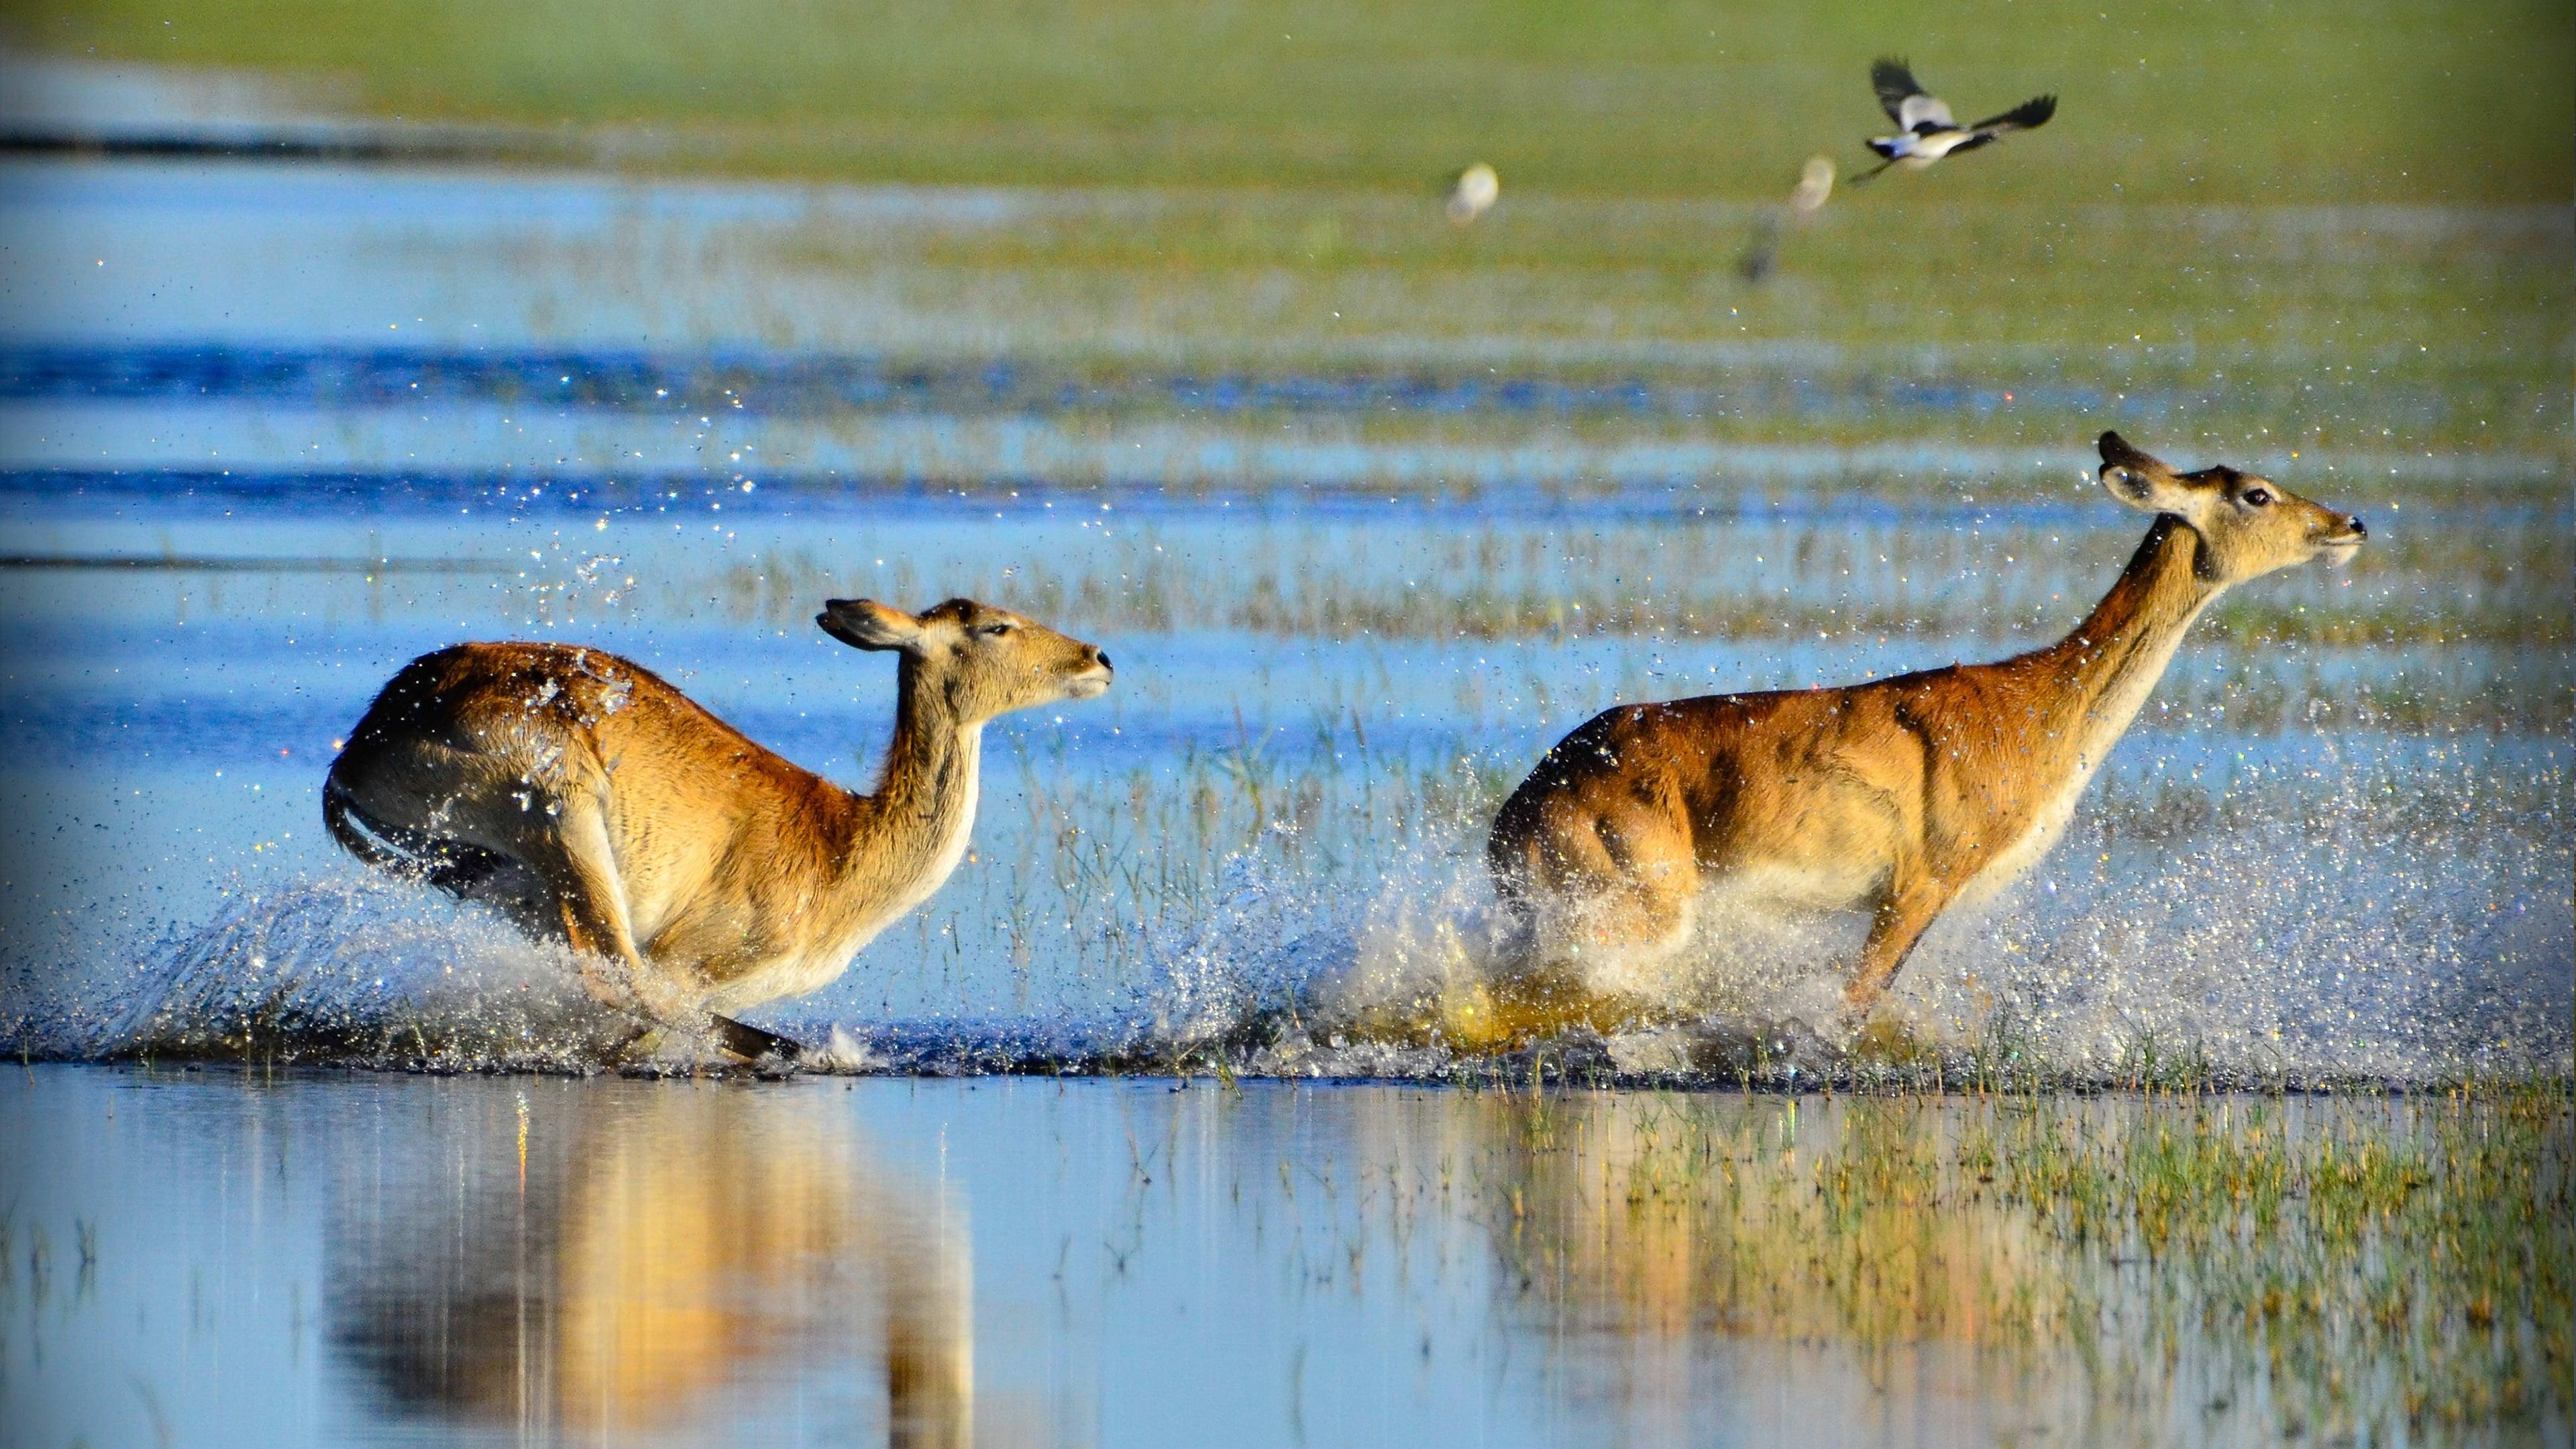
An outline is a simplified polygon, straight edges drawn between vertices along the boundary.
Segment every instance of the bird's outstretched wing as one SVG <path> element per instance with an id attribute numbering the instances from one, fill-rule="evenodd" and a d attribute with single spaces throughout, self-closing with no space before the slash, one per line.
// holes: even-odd
<path id="1" fill-rule="evenodd" d="M 1925 93 L 1913 76 L 1907 63 L 1900 58 L 1882 58 L 1874 63 L 1871 71 L 1873 86 L 1885 112 L 1904 130 L 1913 131 L 1926 121 L 1945 127 L 1953 124 L 1952 115 L 1945 103 Z"/>
<path id="2" fill-rule="evenodd" d="M 1890 57 L 1874 61 L 1871 70 L 1872 83 L 1883 108 L 1890 118 L 1902 124 L 1902 105 L 1907 98 L 1921 93 L 1921 88 L 1911 74 L 1908 63 L 1902 59 Z"/>
<path id="3" fill-rule="evenodd" d="M 2037 128 L 2052 118 L 2058 99 L 2051 93 L 2029 100 L 2009 111 L 1976 123 L 1968 129 L 1989 136 L 2013 131 Z"/>

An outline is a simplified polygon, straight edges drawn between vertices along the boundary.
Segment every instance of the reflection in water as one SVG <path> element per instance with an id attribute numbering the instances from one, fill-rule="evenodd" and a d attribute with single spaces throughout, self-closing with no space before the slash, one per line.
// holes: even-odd
<path id="1" fill-rule="evenodd" d="M 1506 1093 L 1475 1099 L 1445 1134 L 1479 1169 L 1485 1193 L 1509 1206 L 1486 1221 L 1511 1308 L 1551 1339 L 1582 1394 L 1650 1434 L 1684 1441 L 1713 1375 L 1724 1374 L 1754 1392 L 1767 1373 L 1793 1374 L 1822 1400 L 1795 1417 L 1822 1442 L 1867 1442 L 1900 1426 L 1929 1441 L 1962 1442 L 2047 1433 L 2049 1425 L 2083 1420 L 2096 1442 L 2154 1442 L 2173 1428 L 2152 1406 L 2133 1405 L 2106 1419 L 2092 1372 L 2062 1355 L 2076 1265 L 2042 1237 L 2032 1216 L 1972 1181 L 1960 1187 L 1955 1119 L 1876 1105 L 1631 1095 Z"/>
<path id="2" fill-rule="evenodd" d="M 709 1437 L 766 1391 L 807 1395 L 806 1414 L 847 1422 L 856 1436 L 882 1396 L 886 1440 L 898 1445 L 961 1446 L 972 1442 L 971 1268 L 962 1213 L 940 1191 L 887 1173 L 842 1123 L 774 1111 L 741 1089 L 554 1090 L 537 1083 L 517 1093 L 440 1094 L 417 1121 L 388 1124 L 350 1167 L 328 1234 L 334 1347 L 400 1410 L 512 1434 L 522 1444 Z"/>
<path id="3" fill-rule="evenodd" d="M 1494 1323 L 1540 1350 L 1546 1399 L 1620 1443 L 1706 1443 L 1713 1409 L 1741 1441 L 1812 1444 L 2011 1442 L 2086 1424 L 2091 1443 L 2160 1443 L 2174 1428 L 2164 1401 L 2114 1406 L 2098 1366 L 2067 1353 L 2067 1314 L 2084 1299 L 2076 1259 L 2043 1234 L 2036 1219 L 1960 1169 L 1962 1111 L 1913 1112 L 1787 1096 L 1507 1090 L 1407 1095 L 1354 1093 L 1331 1104 L 1348 1116 L 1350 1170 L 1364 1187 L 1332 1234 L 1397 1253 L 1399 1282 L 1422 1270 L 1418 1216 L 1448 1220 L 1479 1246 Z"/>
<path id="4" fill-rule="evenodd" d="M 0 1081 L 0 1443 L 270 1448 L 362 1444 L 987 1444 L 1653 1446 L 2482 1444 L 2569 1441 L 2576 1107 L 2564 1081 L 2410 1096 L 2174 1093 L 1847 1096 L 1243 1084 L 1239 1091 L 1159 1080 L 668 1082 L 34 1066 Z M 962 1203 L 975 1204 L 972 1273 Z"/>
<path id="5" fill-rule="evenodd" d="M 1724 1094 L 1484 1093 L 1355 1103 L 1355 1143 L 1393 1205 L 1387 1238 L 1404 1238 L 1406 1201 L 1466 1200 L 1494 1251 L 1500 1309 L 1549 1345 L 1559 1392 L 1658 1440 L 1688 1442 L 1712 1398 L 1758 1405 L 1785 1378 L 1800 1388 L 1782 1425 L 1804 1442 L 1995 1442 L 2069 1433 L 2085 1444 L 2388 1442 L 2396 1422 L 2435 1442 L 2492 1422 L 2564 1429 L 2568 1256 L 2562 1236 L 2534 1237 L 2570 1192 L 2565 1088 L 2533 1086 L 2401 1102 L 2217 1096 L 1764 1098 Z"/>

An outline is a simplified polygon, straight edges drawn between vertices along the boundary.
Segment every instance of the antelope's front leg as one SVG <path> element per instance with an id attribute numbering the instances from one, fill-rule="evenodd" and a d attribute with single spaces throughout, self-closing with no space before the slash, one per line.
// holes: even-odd
<path id="1" fill-rule="evenodd" d="M 1899 868 L 1893 875 L 1874 914 L 1868 936 L 1846 990 L 1846 1019 L 1853 1027 L 1865 1021 L 1887 987 L 1928 928 L 1956 893 L 1926 873 Z"/>

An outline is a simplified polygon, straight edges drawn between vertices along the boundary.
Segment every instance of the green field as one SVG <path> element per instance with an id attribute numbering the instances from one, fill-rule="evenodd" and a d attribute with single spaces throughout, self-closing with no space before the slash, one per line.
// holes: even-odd
<path id="1" fill-rule="evenodd" d="M 2187 410 L 2166 442 L 2272 459 L 2301 447 L 2393 458 L 2502 452 L 2528 460 L 2521 487 L 2558 495 L 2575 362 L 2576 6 L 2077 5 L 1980 0 L 1927 17 L 1895 6 L 1182 4 L 678 5 L 425 0 L 386 6 L 212 0 L 179 9 L 120 0 L 16 3 L 2 33 L 19 49 L 271 72 L 332 105 L 413 118 L 534 124 L 627 169 L 1025 187 L 1007 225 L 810 226 L 778 250 L 698 259 L 847 280 L 918 325 L 868 341 L 889 354 L 993 353 L 1083 367 L 1396 368 L 1734 380 L 1973 379 L 2016 394 L 1991 412 L 1927 421 L 1747 405 L 1676 431 L 1734 442 L 1856 443 L 1896 435 L 2047 449 L 2077 447 L 2105 422 L 2139 427 L 2141 389 Z M 1745 283 L 1735 259 L 1808 154 L 1865 164 L 1860 138 L 1885 126 L 1865 82 L 1869 59 L 1898 50 L 1968 115 L 2055 90 L 2064 105 L 2047 129 L 1929 172 L 1843 193 L 1788 244 L 1768 286 Z M 1445 177 L 1481 157 L 1503 173 L 1504 203 L 1472 229 L 1449 227 L 1436 204 Z M 791 316 L 727 319 L 780 346 L 813 345 Z M 2052 384 L 2101 394 L 2085 408 L 2025 395 Z M 1391 419 L 1379 432 L 1440 442 L 1440 429 Z"/>
<path id="2" fill-rule="evenodd" d="M 774 0 L 737 6 L 549 0 L 413 0 L 361 7 L 338 0 L 205 0 L 181 6 L 125 0 L 25 0 L 10 7 L 19 44 L 107 56 L 300 72 L 346 84 L 370 108 L 406 115 L 647 128 L 663 134 L 677 164 L 884 180 L 1422 190 L 1479 156 L 1498 165 L 1509 193 L 1749 197 L 1771 194 L 1814 151 L 1859 160 L 1858 138 L 1881 123 L 1864 80 L 1874 55 L 1902 52 L 1967 115 L 2000 110 L 2039 90 L 2064 96 L 2062 116 L 2019 163 L 1956 168 L 1938 184 L 1946 203 L 2118 199 L 2134 203 L 2564 203 L 2576 181 L 2566 121 L 2576 102 L 2576 9 L 2549 0 L 2477 6 L 1972 0 L 1944 7 L 1638 3 L 1383 5 L 1334 0 L 1275 3 Z"/>

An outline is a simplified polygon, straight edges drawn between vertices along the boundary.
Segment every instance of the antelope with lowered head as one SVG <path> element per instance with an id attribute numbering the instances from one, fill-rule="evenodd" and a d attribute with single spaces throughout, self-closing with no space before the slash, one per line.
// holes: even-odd
<path id="1" fill-rule="evenodd" d="M 742 1056 L 793 1051 L 793 1043 L 731 1020 L 731 1013 L 834 981 L 868 940 L 936 891 L 964 856 L 976 811 L 981 731 L 998 714 L 1105 693 L 1113 672 L 1104 652 L 1008 611 L 957 598 L 915 616 L 869 600 L 829 600 L 816 623 L 843 644 L 900 654 L 896 719 L 876 794 L 855 795 L 759 746 L 644 668 L 600 650 L 546 643 L 464 643 L 420 657 L 399 671 L 373 702 L 327 776 L 324 818 L 338 842 L 365 862 L 501 908 L 532 933 L 564 941 L 583 957 L 584 983 L 600 1002 L 658 1025 L 708 1031 Z"/>
<path id="2" fill-rule="evenodd" d="M 2099 438 L 2100 481 L 2117 500 L 2157 516 L 2132 560 L 2093 612 L 2060 642 L 1995 664 L 1955 665 L 1844 687 L 1729 695 L 1612 708 L 1557 743 L 1499 811 L 1487 850 L 1498 891 L 1528 936 L 1473 1034 L 1504 1041 L 1577 1020 L 1602 1025 L 1636 1019 L 1641 1005 L 1618 986 L 1625 964 L 1682 945 L 1702 886 L 1730 879 L 1782 904 L 1819 909 L 1867 907 L 1871 925 L 1844 994 L 1849 1023 L 1863 1020 L 1929 925 L 1952 902 L 1991 894 L 2042 857 L 2064 827 L 2086 783 L 2139 711 L 2199 613 L 2230 586 L 2313 559 L 2347 560 L 2367 536 L 2361 521 L 2228 466 L 2181 473 L 2108 431 Z"/>

